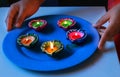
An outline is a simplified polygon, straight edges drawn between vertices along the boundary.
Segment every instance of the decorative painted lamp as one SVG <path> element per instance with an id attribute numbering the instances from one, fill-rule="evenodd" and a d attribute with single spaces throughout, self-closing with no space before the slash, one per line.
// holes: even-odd
<path id="1" fill-rule="evenodd" d="M 47 24 L 47 21 L 46 20 L 38 19 L 39 20 L 34 20 L 30 21 L 28 25 L 30 26 L 28 27 L 35 29 L 33 30 L 39 31 L 43 29 Z"/>
<path id="2" fill-rule="evenodd" d="M 22 35 L 18 37 L 17 42 L 19 45 L 24 46 L 29 48 L 34 46 L 38 41 L 38 36 L 36 34 L 32 33 L 27 33 L 29 34 Z"/>
<path id="3" fill-rule="evenodd" d="M 76 23 L 76 21 L 71 18 L 63 18 L 59 20 L 58 20 L 57 24 L 59 24 L 57 25 L 65 30 L 67 30 L 74 26 Z"/>
<path id="4" fill-rule="evenodd" d="M 79 43 L 83 42 L 87 35 L 87 33 L 83 30 L 73 29 L 69 29 L 71 30 L 67 31 L 66 36 L 67 34 L 67 40 L 68 38 L 71 42 L 79 44 Z"/>
<path id="5" fill-rule="evenodd" d="M 58 53 L 62 51 L 63 49 L 63 45 L 60 41 L 56 40 L 52 40 L 54 41 L 49 41 L 42 43 L 41 48 L 42 51 L 49 55 L 53 56 L 53 55 Z"/>

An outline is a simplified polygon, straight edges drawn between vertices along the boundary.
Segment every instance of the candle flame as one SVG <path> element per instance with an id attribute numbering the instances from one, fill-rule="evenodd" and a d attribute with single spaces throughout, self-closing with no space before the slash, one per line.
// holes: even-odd
<path id="1" fill-rule="evenodd" d="M 50 48 L 53 49 L 53 47 L 54 47 L 52 42 L 50 42 Z"/>
<path id="2" fill-rule="evenodd" d="M 36 23 L 39 24 L 39 22 Z"/>
<path id="3" fill-rule="evenodd" d="M 26 38 L 25 40 L 26 42 L 29 41 L 29 38 Z"/>
<path id="4" fill-rule="evenodd" d="M 79 34 L 75 33 L 75 37 L 76 36 Z"/>
<path id="5" fill-rule="evenodd" d="M 64 24 L 67 24 L 67 21 L 64 21 Z"/>

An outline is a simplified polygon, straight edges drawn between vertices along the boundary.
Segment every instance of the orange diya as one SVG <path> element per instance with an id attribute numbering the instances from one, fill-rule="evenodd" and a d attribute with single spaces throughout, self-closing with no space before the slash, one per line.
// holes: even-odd
<path id="1" fill-rule="evenodd" d="M 41 50 L 47 54 L 52 56 L 52 55 L 57 53 L 63 50 L 63 45 L 60 41 L 56 40 L 52 40 L 54 41 L 50 41 L 44 42 L 41 46 Z"/>
<path id="2" fill-rule="evenodd" d="M 26 47 L 30 47 L 34 46 L 34 43 L 35 45 L 38 40 L 38 36 L 36 34 L 32 33 L 27 33 L 29 34 L 22 35 L 18 37 L 17 42 L 18 44 Z"/>

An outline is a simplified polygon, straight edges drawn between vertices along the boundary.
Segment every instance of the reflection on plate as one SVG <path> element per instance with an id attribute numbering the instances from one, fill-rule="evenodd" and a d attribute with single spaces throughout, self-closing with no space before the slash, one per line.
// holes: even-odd
<path id="1" fill-rule="evenodd" d="M 96 29 L 92 27 L 92 25 L 88 22 L 85 20 L 78 17 L 65 15 L 50 15 L 46 16 L 43 16 L 27 20 L 23 23 L 23 27 L 19 29 L 15 29 L 9 32 L 6 36 L 3 43 L 3 50 L 5 54 L 10 60 L 11 61 L 18 66 L 29 70 L 42 71 L 52 71 L 65 69 L 76 65 L 84 61 L 88 58 L 94 53 L 97 48 L 97 47 L 99 40 L 99 35 Z M 60 19 L 64 17 L 68 18 L 72 18 L 75 20 L 77 24 L 76 28 L 81 28 L 79 29 L 85 30 L 88 35 L 87 34 L 87 39 L 80 45 L 76 45 L 71 43 L 66 37 L 66 31 L 58 27 L 57 22 Z M 56 57 L 52 57 L 41 51 L 40 47 L 42 43 L 50 40 L 59 40 L 63 43 L 64 47 L 64 52 L 60 54 Z M 34 48 L 30 49 L 24 47 L 20 47 L 17 43 L 16 41 L 19 36 L 27 33 L 33 33 L 37 34 L 39 38 L 39 42 Z M 29 22 L 34 19 L 45 19 L 48 23 L 48 25 L 40 32 L 38 32 L 34 30 L 29 28 L 28 25 Z"/>

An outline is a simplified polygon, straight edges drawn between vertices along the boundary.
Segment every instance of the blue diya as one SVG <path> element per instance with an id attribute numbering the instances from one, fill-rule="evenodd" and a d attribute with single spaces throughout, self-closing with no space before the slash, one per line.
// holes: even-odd
<path id="1" fill-rule="evenodd" d="M 17 38 L 17 43 L 22 46 L 28 47 L 29 48 L 34 46 L 38 41 L 38 36 L 36 34 L 32 33 L 27 33 L 29 34 L 22 35 Z"/>
<path id="2" fill-rule="evenodd" d="M 59 24 L 57 25 L 65 30 L 67 30 L 74 26 L 76 23 L 76 21 L 71 18 L 63 18 L 59 20 L 58 20 L 57 24 Z"/>
<path id="3" fill-rule="evenodd" d="M 37 31 L 39 31 L 43 29 L 47 24 L 47 21 L 42 19 L 36 19 L 38 20 L 33 20 L 28 23 L 30 24 L 28 24 L 30 28 L 32 28 Z"/>
<path id="4" fill-rule="evenodd" d="M 68 40 L 69 39 L 71 42 L 79 44 L 80 43 L 84 41 L 87 35 L 87 34 L 84 30 L 76 29 L 72 29 L 68 30 L 66 34 Z"/>
<path id="5" fill-rule="evenodd" d="M 41 49 L 42 51 L 49 55 L 53 56 L 53 55 L 58 53 L 62 51 L 63 49 L 63 44 L 58 40 L 55 40 L 51 41 L 47 41 L 43 43 L 42 42 Z"/>

